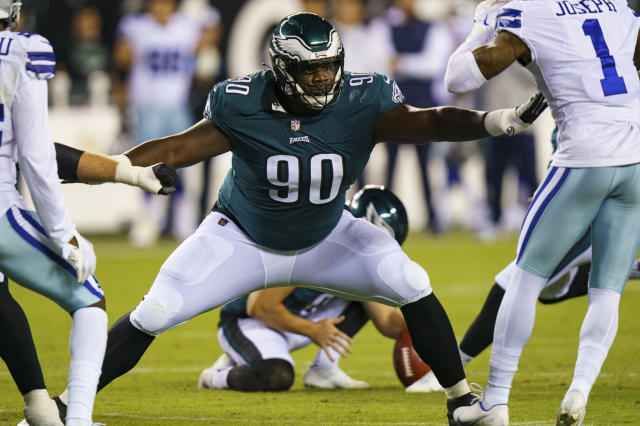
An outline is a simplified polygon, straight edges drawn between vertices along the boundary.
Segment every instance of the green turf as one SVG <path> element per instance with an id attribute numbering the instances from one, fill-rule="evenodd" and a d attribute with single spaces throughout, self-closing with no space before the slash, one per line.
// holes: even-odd
<path id="1" fill-rule="evenodd" d="M 185 425 L 218 423 L 235 424 L 269 423 L 274 424 L 443 424 L 445 420 L 444 394 L 406 395 L 394 374 L 391 360 L 392 340 L 381 338 L 369 324 L 356 338 L 352 354 L 340 364 L 353 377 L 371 382 L 373 389 L 353 391 L 310 391 L 303 388 L 300 376 L 315 354 L 315 346 L 293 354 L 299 371 L 293 389 L 284 393 L 246 394 L 229 391 L 198 390 L 195 385 L 200 371 L 214 361 L 220 353 L 215 336 L 217 311 L 199 317 L 163 335 L 153 344 L 136 369 L 114 382 L 98 395 L 93 420 L 113 425 Z M 525 348 L 513 389 L 510 410 L 512 424 L 552 424 L 559 403 L 571 379 L 580 326 L 586 307 L 586 297 L 553 306 L 539 306 L 536 326 L 531 340 Z M 427 269 L 436 293 L 449 313 L 456 333 L 460 337 L 478 310 L 493 281 L 493 276 L 513 258 L 515 238 L 484 245 L 461 233 L 443 237 L 410 236 L 405 246 L 409 255 Z M 637 380 L 640 370 L 636 362 L 640 344 L 636 309 L 640 309 L 640 283 L 630 282 L 621 304 L 618 336 L 591 395 L 586 418 L 586 424 L 640 424 L 640 385 Z M 134 307 L 149 287 L 159 266 L 175 245 L 166 242 L 149 250 L 134 250 L 123 239 L 113 238 L 94 238 L 99 261 L 98 276 L 106 291 L 110 323 Z M 69 317 L 50 301 L 12 285 L 13 292 L 29 316 L 48 386 L 53 394 L 64 389 L 67 372 Z M 12 425 L 21 419 L 22 399 L 3 364 L 0 368 L 0 425 Z M 485 353 L 466 367 L 469 380 L 486 385 L 489 353 Z"/>

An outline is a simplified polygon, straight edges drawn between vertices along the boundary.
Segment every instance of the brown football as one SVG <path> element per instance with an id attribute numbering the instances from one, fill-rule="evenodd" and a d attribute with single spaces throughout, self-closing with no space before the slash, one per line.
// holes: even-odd
<path id="1" fill-rule="evenodd" d="M 408 329 L 406 327 L 398 337 L 394 346 L 393 355 L 393 361 L 396 373 L 399 379 L 406 388 L 424 375 L 428 373 L 431 369 L 419 356 L 414 349 Z"/>

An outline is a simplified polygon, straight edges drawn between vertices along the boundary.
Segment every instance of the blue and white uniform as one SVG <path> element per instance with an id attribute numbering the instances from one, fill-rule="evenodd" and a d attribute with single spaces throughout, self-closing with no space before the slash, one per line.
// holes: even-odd
<path id="1" fill-rule="evenodd" d="M 202 31 L 202 25 L 180 13 L 175 12 L 164 26 L 149 14 L 144 13 L 124 16 L 119 25 L 118 37 L 126 41 L 132 50 L 133 58 L 128 84 L 130 103 L 137 115 L 138 123 L 138 140 L 143 141 L 182 131 L 192 124 L 188 106 L 188 97 L 194 71 L 196 50 Z"/>
<path id="2" fill-rule="evenodd" d="M 599 2 L 587 1 L 577 4 L 545 0 L 541 1 L 513 1 L 501 10 L 496 19 L 496 31 L 508 31 L 519 37 L 530 49 L 532 60 L 527 67 L 535 77 L 539 89 L 544 93 L 559 131 L 550 169 L 535 195 L 523 224 L 518 245 L 517 264 L 526 270 L 542 277 L 549 277 L 562 257 L 592 227 L 593 252 L 603 254 L 594 258 L 590 286 L 622 291 L 640 244 L 640 151 L 640 83 L 633 59 L 640 21 L 624 1 L 616 0 Z"/>
<path id="3" fill-rule="evenodd" d="M 0 165 L 0 270 L 14 281 L 50 298 L 69 312 L 94 303 L 103 298 L 103 292 L 94 277 L 90 277 L 81 287 L 77 284 L 74 267 L 60 255 L 60 248 L 72 238 L 76 230 L 65 207 L 60 190 L 55 151 L 49 127 L 47 107 L 47 80 L 55 75 L 55 58 L 50 42 L 40 35 L 2 31 L 0 35 Z M 37 211 L 29 211 L 16 189 L 16 167 L 18 163 L 23 174 Z"/>
<path id="4" fill-rule="evenodd" d="M 547 174 L 535 194 L 521 228 L 516 259 L 517 267 L 512 267 L 510 282 L 500 306 L 496 322 L 488 383 L 482 401 L 457 409 L 452 417 L 461 425 L 491 420 L 508 424 L 508 402 L 511 385 L 523 348 L 533 329 L 536 301 L 558 267 L 582 238 L 591 235 L 593 253 L 588 292 L 588 309 L 580 331 L 580 341 L 573 379 L 558 411 L 557 424 L 582 424 L 589 394 L 615 337 L 617 329 L 619 299 L 640 246 L 640 82 L 633 62 L 640 22 L 625 0 L 537 1 L 516 0 L 507 3 L 496 15 L 495 32 L 507 31 L 518 37 L 528 48 L 532 59 L 527 66 L 548 103 L 558 128 L 557 147 Z M 470 90 L 481 86 L 485 80 L 470 50 L 460 49 L 449 63 L 447 86 L 458 91 Z M 475 41 L 492 39 L 492 30 L 479 28 L 467 41 L 467 48 Z"/>

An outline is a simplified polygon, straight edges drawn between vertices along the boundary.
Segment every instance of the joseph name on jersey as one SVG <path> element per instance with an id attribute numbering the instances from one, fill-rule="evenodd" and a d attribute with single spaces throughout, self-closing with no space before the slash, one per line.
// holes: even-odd
<path id="1" fill-rule="evenodd" d="M 15 189 L 16 181 L 16 169 L 15 165 L 18 161 L 18 147 L 13 135 L 12 111 L 14 103 L 20 100 L 15 98 L 19 88 L 31 79 L 44 80 L 52 78 L 55 74 L 55 56 L 51 45 L 47 39 L 37 34 L 21 33 L 6 31 L 0 31 L 0 193 L 0 215 L 4 213 L 12 204 L 16 203 L 24 208 L 21 198 Z M 49 129 L 42 129 L 41 135 L 48 134 Z M 46 98 L 41 100 L 46 106 Z"/>
<path id="2" fill-rule="evenodd" d="M 204 115 L 228 137 L 231 143 L 233 170 L 229 171 L 219 193 L 218 206 L 230 213 L 257 244 L 272 249 L 286 251 L 297 250 L 312 246 L 326 236 L 335 226 L 343 213 L 346 189 L 358 178 L 367 162 L 374 145 L 375 124 L 381 116 L 395 108 L 404 98 L 395 83 L 382 75 L 345 73 L 345 81 L 338 100 L 315 115 L 293 116 L 286 112 L 276 98 L 273 71 L 266 70 L 241 78 L 222 82 L 216 85 L 210 94 Z"/>
<path id="3" fill-rule="evenodd" d="M 582 1 L 518 0 L 507 3 L 497 16 L 496 30 L 512 32 L 529 47 L 533 61 L 528 66 L 548 102 L 555 121 L 559 128 L 558 147 L 552 158 L 552 165 L 564 167 L 591 167 L 624 165 L 640 162 L 640 83 L 633 59 L 640 21 L 624 0 L 586 0 Z"/>

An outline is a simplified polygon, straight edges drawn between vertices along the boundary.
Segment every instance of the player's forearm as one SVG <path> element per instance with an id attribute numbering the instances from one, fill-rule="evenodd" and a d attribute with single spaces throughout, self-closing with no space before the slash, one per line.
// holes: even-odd
<path id="1" fill-rule="evenodd" d="M 284 305 L 280 304 L 279 305 L 266 308 L 262 308 L 258 307 L 249 312 L 249 315 L 261 321 L 272 328 L 282 331 L 300 334 L 311 337 L 313 329 L 314 323 L 302 317 L 292 314 Z"/>
<path id="2" fill-rule="evenodd" d="M 399 134 L 396 140 L 402 143 L 418 143 L 444 141 L 449 141 L 453 142 L 480 139 L 489 136 L 484 124 L 484 120 L 485 112 L 447 106 L 414 112 L 414 114 L 418 114 L 417 126 L 414 128 L 407 128 L 405 134 Z"/>
<path id="3" fill-rule="evenodd" d="M 363 303 L 366 312 L 378 331 L 384 336 L 389 338 L 396 339 L 407 325 L 402 314 L 398 309 L 375 302 L 368 301 Z"/>
<path id="4" fill-rule="evenodd" d="M 58 174 L 60 178 L 68 182 L 96 183 L 109 182 L 114 182 L 118 165 L 117 161 L 109 157 L 103 155 L 76 149 L 60 143 L 55 143 L 56 154 L 56 158 L 58 166 Z"/>

